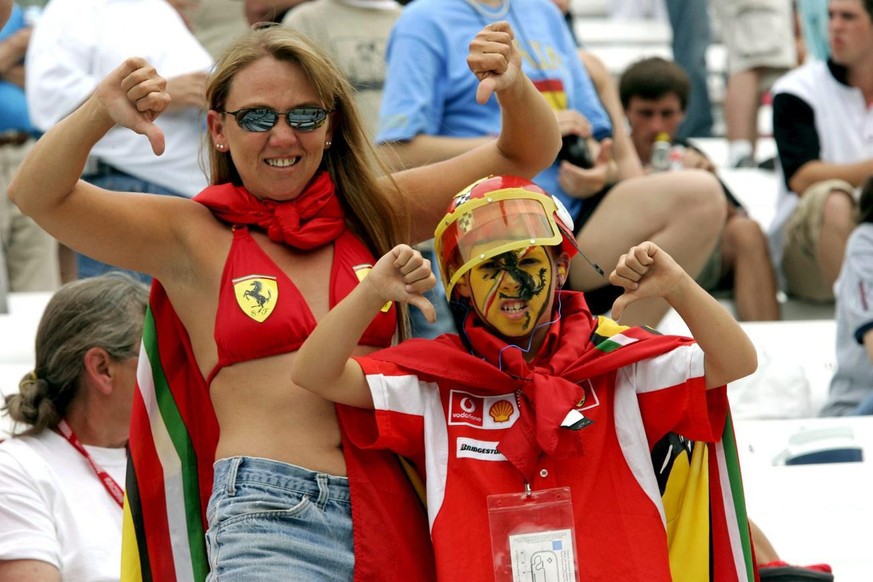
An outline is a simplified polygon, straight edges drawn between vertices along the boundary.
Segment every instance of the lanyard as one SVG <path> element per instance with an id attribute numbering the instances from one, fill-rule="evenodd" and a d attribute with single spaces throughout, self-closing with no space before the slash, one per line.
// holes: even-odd
<path id="1" fill-rule="evenodd" d="M 107 491 L 119 506 L 123 507 L 124 494 L 122 489 L 107 471 L 94 461 L 90 454 L 84 447 L 66 420 L 61 420 L 57 427 L 58 432 L 87 460 Z"/>

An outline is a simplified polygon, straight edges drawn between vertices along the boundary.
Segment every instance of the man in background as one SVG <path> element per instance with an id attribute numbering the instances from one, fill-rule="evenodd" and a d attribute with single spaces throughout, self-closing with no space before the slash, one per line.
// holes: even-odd
<path id="1" fill-rule="evenodd" d="M 829 37 L 831 57 L 826 61 L 813 60 L 788 73 L 777 81 L 773 88 L 773 130 L 779 157 L 781 176 L 776 212 L 769 235 L 772 255 L 784 278 L 785 290 L 789 295 L 810 301 L 829 302 L 834 300 L 833 287 L 841 267 L 848 238 L 855 225 L 854 214 L 859 188 L 873 172 L 873 135 L 870 131 L 870 105 L 873 101 L 873 0 L 831 0 L 829 4 Z"/>
<path id="2" fill-rule="evenodd" d="M 672 143 L 673 169 L 699 168 L 715 174 L 715 166 L 701 151 L 694 148 L 687 142 L 675 138 L 685 117 L 691 86 L 688 76 L 678 64 L 654 56 L 634 63 L 622 75 L 619 87 L 620 98 L 631 133 L 631 139 L 643 165 L 651 169 L 653 149 L 658 136 L 666 133 Z M 738 319 L 742 321 L 778 320 L 780 316 L 775 272 L 768 250 L 766 237 L 758 222 L 751 218 L 739 202 L 722 183 L 728 209 L 727 218 L 720 242 L 706 266 L 698 277 L 698 282 L 708 291 L 731 290 Z"/>

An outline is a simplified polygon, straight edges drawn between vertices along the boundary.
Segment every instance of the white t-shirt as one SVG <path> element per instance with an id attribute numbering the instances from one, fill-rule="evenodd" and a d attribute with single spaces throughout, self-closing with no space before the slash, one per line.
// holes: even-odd
<path id="1" fill-rule="evenodd" d="M 0 560 L 32 559 L 47 562 L 58 568 L 65 582 L 116 582 L 120 579 L 122 510 L 105 488 L 86 459 L 62 436 L 49 429 L 37 436 L 12 438 L 0 444 Z M 125 448 L 102 448 L 85 446 L 94 461 L 111 475 L 120 486 L 124 484 L 127 457 Z"/>
<path id="2" fill-rule="evenodd" d="M 837 164 L 848 164 L 860 162 L 873 157 L 873 111 L 868 106 L 861 90 L 834 77 L 828 63 L 820 61 L 812 61 L 789 72 L 778 80 L 771 89 L 774 98 L 782 94 L 792 95 L 805 103 L 811 110 L 814 117 L 814 129 L 818 139 L 818 159 L 826 163 Z M 768 235 L 771 253 L 777 266 L 781 263 L 784 229 L 799 203 L 800 193 L 793 193 L 789 191 L 780 165 L 779 188 L 776 213 L 770 226 Z M 779 138 L 777 132 L 777 147 Z"/>
<path id="3" fill-rule="evenodd" d="M 213 59 L 187 28 L 176 10 L 166 0 L 52 0 L 43 11 L 34 28 L 26 56 L 26 95 L 32 123 L 42 131 L 46 131 L 84 102 L 102 80 L 128 57 L 143 57 L 166 79 L 193 72 L 208 71 Z M 204 112 L 191 106 L 178 111 L 164 113 L 155 121 L 166 137 L 166 150 L 160 157 L 154 154 L 147 139 L 127 128 L 115 127 L 94 146 L 92 155 L 123 172 L 191 197 L 207 185 L 206 175 L 200 165 L 200 152 L 206 127 Z"/>

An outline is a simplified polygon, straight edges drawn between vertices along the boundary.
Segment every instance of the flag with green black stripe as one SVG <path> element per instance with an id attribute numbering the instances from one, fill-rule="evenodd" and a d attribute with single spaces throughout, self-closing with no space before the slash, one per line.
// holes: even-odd
<path id="1" fill-rule="evenodd" d="M 131 426 L 122 551 L 122 581 L 199 582 L 205 580 L 208 570 L 204 533 L 206 528 L 205 507 L 212 488 L 212 468 L 219 428 L 209 399 L 208 388 L 197 367 L 187 334 L 159 283 L 154 281 L 145 322 Z"/>

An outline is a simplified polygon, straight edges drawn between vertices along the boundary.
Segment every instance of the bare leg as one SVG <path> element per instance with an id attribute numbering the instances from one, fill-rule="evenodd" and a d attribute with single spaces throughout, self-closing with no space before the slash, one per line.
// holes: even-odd
<path id="1" fill-rule="evenodd" d="M 741 140 L 749 141 L 752 146 L 752 157 L 754 157 L 754 149 L 757 139 L 757 114 L 760 102 L 760 92 L 759 87 L 762 69 L 756 68 L 731 74 L 728 81 L 724 103 L 724 109 L 727 137 L 730 142 Z"/>
<path id="2" fill-rule="evenodd" d="M 855 225 L 853 214 L 853 204 L 849 194 L 840 190 L 834 190 L 829 194 L 824 206 L 819 243 L 818 258 L 821 271 L 826 283 L 830 286 L 836 281 L 842 264 L 846 243 Z"/>
<path id="3" fill-rule="evenodd" d="M 749 520 L 750 533 L 755 553 L 756 563 L 759 566 L 780 560 L 779 555 L 768 539 L 755 523 Z"/>
<path id="4" fill-rule="evenodd" d="M 610 191 L 577 236 L 581 249 L 608 274 L 616 265 L 620 256 L 628 251 L 631 246 L 647 240 L 653 241 L 666 251 L 693 277 L 698 274 L 712 252 L 724 225 L 726 208 L 721 187 L 713 175 L 699 169 L 648 175 L 622 181 Z M 642 324 L 656 326 L 668 309 L 666 302 L 658 299 L 640 301 L 631 305 L 622 317 L 622 323 L 631 325 Z M 598 288 L 606 283 L 580 257 L 576 257 L 570 272 L 570 288 L 584 291 Z"/>
<path id="5" fill-rule="evenodd" d="M 728 219 L 722 238 L 722 258 L 726 272 L 733 271 L 734 282 L 733 297 L 738 318 L 742 321 L 772 321 L 780 319 L 780 309 L 776 294 L 777 290 L 775 271 L 770 257 L 766 238 L 759 224 L 751 218 L 742 214 L 735 214 Z"/>

